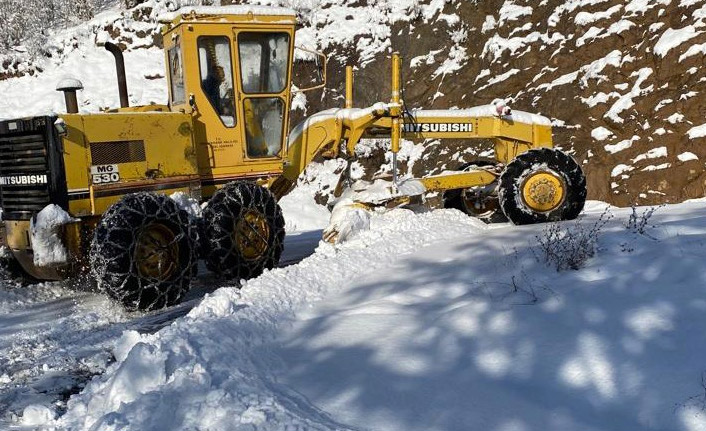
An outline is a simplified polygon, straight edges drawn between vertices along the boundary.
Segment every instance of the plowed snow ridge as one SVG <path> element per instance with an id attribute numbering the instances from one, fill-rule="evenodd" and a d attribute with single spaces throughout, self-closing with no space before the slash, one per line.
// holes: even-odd
<path id="1" fill-rule="evenodd" d="M 432 243 L 470 236 L 486 227 L 483 223 L 450 209 L 415 215 L 409 210 L 397 210 L 371 219 L 371 230 L 361 233 L 349 242 L 336 247 L 321 242 L 316 253 L 296 265 L 267 272 L 259 278 L 244 283 L 242 290 L 222 288 L 207 297 L 186 316 L 152 336 L 127 331 L 114 351 L 118 361 L 101 376 L 94 379 L 83 392 L 69 401 L 69 411 L 59 421 L 60 426 L 76 429 L 116 430 L 239 429 L 238 424 L 252 424 L 263 430 L 282 430 L 286 426 L 300 426 L 309 429 L 339 429 L 343 427 L 271 380 L 269 357 L 260 350 L 264 343 L 275 339 L 281 326 L 293 317 L 295 310 L 312 303 L 333 292 L 348 281 L 385 267 L 403 255 Z"/>

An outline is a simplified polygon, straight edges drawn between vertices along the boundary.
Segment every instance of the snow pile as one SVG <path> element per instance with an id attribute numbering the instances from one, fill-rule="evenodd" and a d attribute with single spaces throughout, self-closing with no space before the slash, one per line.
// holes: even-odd
<path id="1" fill-rule="evenodd" d="M 598 251 L 578 269 L 558 272 L 544 261 L 533 238 L 549 226 L 487 226 L 456 211 L 445 210 L 419 214 L 402 209 L 370 217 L 370 227 L 339 246 L 320 243 L 315 253 L 298 264 L 266 272 L 261 278 L 245 282 L 241 291 L 227 286 L 208 296 L 186 316 L 152 335 L 127 331 L 112 349 L 117 361 L 68 402 L 68 410 L 54 425 L 68 429 L 132 430 L 339 429 L 466 431 L 470 429 L 670 430 L 693 431 L 706 428 L 701 382 L 706 335 L 698 329 L 706 324 L 703 279 L 706 273 L 699 257 L 706 232 L 706 209 L 701 201 L 662 208 L 643 224 L 639 221 L 644 209 L 610 209 L 616 216 L 597 233 Z M 599 223 L 606 205 L 589 201 L 583 225 Z M 560 224 L 562 230 L 575 222 Z"/>
<path id="2" fill-rule="evenodd" d="M 350 239 L 357 234 L 370 228 L 370 224 L 371 210 L 355 202 L 349 198 L 341 198 L 335 205 L 332 210 L 329 224 L 323 232 L 323 238 L 328 242 L 339 244 L 344 242 Z"/>
<path id="3" fill-rule="evenodd" d="M 190 196 L 184 192 L 175 192 L 169 196 L 177 205 L 181 209 L 187 212 L 192 218 L 196 218 L 201 217 L 202 211 L 201 206 L 198 201 Z"/>
<path id="4" fill-rule="evenodd" d="M 287 232 L 315 230 L 323 228 L 328 224 L 331 214 L 325 206 L 317 203 L 315 199 L 317 195 L 325 194 L 327 202 L 332 199 L 334 191 L 337 186 L 346 163 L 341 160 L 328 160 L 322 163 L 311 163 L 300 176 L 296 187 L 279 201 L 285 220 L 285 227 Z"/>
<path id="5" fill-rule="evenodd" d="M 213 430 L 251 429 L 280 430 L 288 427 L 312 429 L 341 429 L 325 413 L 319 412 L 290 390 L 273 379 L 272 368 L 276 359 L 269 354 L 269 343 L 298 308 L 315 302 L 324 296 L 334 294 L 343 287 L 342 280 L 352 280 L 375 271 L 383 271 L 400 257 L 430 243 L 471 236 L 486 226 L 455 211 L 439 211 L 418 215 L 406 210 L 396 210 L 370 219 L 371 230 L 363 232 L 347 243 L 336 247 L 321 242 L 315 254 L 296 265 L 267 272 L 259 278 L 245 282 L 241 289 L 223 288 L 208 296 L 186 316 L 155 334 L 136 337 L 130 333 L 121 350 L 133 343 L 132 349 L 108 369 L 105 374 L 94 379 L 83 392 L 69 400 L 67 413 L 58 420 L 60 426 L 72 429 L 100 429 L 105 431 L 131 429 L 150 430 L 207 428 Z"/>
<path id="6" fill-rule="evenodd" d="M 29 405 L 24 409 L 22 417 L 22 425 L 33 426 L 49 423 L 54 420 L 55 414 L 51 410 L 44 406 L 40 405 Z"/>
<path id="7" fill-rule="evenodd" d="M 45 267 L 65 264 L 69 262 L 69 254 L 61 240 L 61 234 L 60 229 L 66 224 L 79 221 L 72 217 L 58 205 L 50 204 L 40 211 L 31 221 L 30 226 L 31 240 L 34 264 L 39 267 Z"/>

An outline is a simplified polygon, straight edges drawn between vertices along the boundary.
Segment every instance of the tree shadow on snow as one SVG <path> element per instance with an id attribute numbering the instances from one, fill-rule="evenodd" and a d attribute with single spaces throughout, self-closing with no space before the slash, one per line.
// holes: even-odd
<path id="1" fill-rule="evenodd" d="M 622 430 L 637 429 L 671 430 L 681 428 L 680 404 L 701 389 L 697 381 L 704 368 L 706 279 L 703 257 L 705 220 L 703 216 L 677 222 L 664 221 L 658 242 L 640 235 L 627 235 L 619 220 L 607 225 L 599 240 L 597 254 L 579 270 L 558 272 L 537 259 L 534 236 L 541 232 L 541 226 L 519 227 L 506 231 L 489 231 L 449 249 L 426 248 L 424 258 L 411 257 L 384 271 L 387 276 L 371 275 L 337 298 L 321 305 L 314 316 L 305 316 L 283 339 L 279 353 L 284 364 L 279 378 L 340 421 L 364 428 L 387 430 Z M 526 244 L 510 251 L 504 244 L 517 244 L 518 231 L 527 236 Z"/>

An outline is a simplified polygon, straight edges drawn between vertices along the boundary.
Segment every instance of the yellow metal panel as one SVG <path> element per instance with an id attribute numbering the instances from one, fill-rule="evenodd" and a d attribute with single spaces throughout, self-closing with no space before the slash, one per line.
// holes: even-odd
<path id="1" fill-rule="evenodd" d="M 508 163 L 520 154 L 521 154 L 534 147 L 532 143 L 521 142 L 504 139 L 495 139 L 495 159 L 506 164 Z"/>
<path id="2" fill-rule="evenodd" d="M 473 187 L 487 185 L 495 181 L 496 176 L 489 172 L 480 170 L 476 171 L 460 172 L 459 173 L 431 176 L 419 179 L 428 191 L 440 191 Z"/>
<path id="3" fill-rule="evenodd" d="M 81 216 L 91 214 L 91 208 L 89 203 L 80 201 L 71 200 L 72 195 L 84 194 L 87 193 L 90 182 L 88 165 L 89 166 L 88 146 L 85 138 L 83 122 L 83 115 L 75 114 L 64 114 L 60 117 L 67 123 L 67 135 L 62 138 L 63 142 L 64 160 L 67 188 L 69 192 L 69 212 L 76 216 Z"/>
<path id="4" fill-rule="evenodd" d="M 172 179 L 181 177 L 190 178 L 198 184 L 197 164 L 192 137 L 191 115 L 179 113 L 154 113 L 106 113 L 81 115 L 75 114 L 61 116 L 67 123 L 68 134 L 63 139 L 64 157 L 69 195 L 69 211 L 74 215 L 80 216 L 102 213 L 109 204 L 119 199 L 120 195 L 129 191 L 114 194 L 118 197 L 91 201 L 91 196 L 100 196 L 103 189 L 128 188 L 140 185 L 142 190 L 156 190 L 168 186 Z M 116 163 L 120 177 L 120 182 L 106 185 L 93 185 L 90 173 L 92 163 L 90 149 L 92 144 L 104 146 L 123 141 L 138 141 L 144 144 L 145 160 Z M 145 181 L 151 184 L 140 184 Z"/>
<path id="5" fill-rule="evenodd" d="M 530 143 L 537 142 L 538 138 L 546 140 L 546 128 L 551 136 L 551 128 L 547 126 L 542 126 L 523 123 L 500 117 L 460 117 L 450 110 L 448 116 L 439 115 L 427 116 L 422 111 L 414 117 L 416 123 L 412 123 L 407 119 L 404 129 L 405 137 L 418 138 L 479 139 L 500 137 Z M 543 134 L 536 137 L 535 133 L 540 129 Z"/>
<path id="6" fill-rule="evenodd" d="M 95 114 L 83 116 L 85 140 L 90 145 L 94 143 L 103 143 L 119 141 L 144 141 L 146 161 L 126 163 L 120 167 L 121 181 L 139 179 L 149 177 L 148 170 L 154 170 L 153 175 L 160 177 L 169 177 L 179 175 L 188 175 L 196 173 L 196 160 L 194 148 L 192 142 L 192 124 L 190 115 L 178 113 L 117 113 L 115 114 Z"/>
<path id="7" fill-rule="evenodd" d="M 169 112 L 170 110 L 169 106 L 167 105 L 149 104 L 151 105 L 147 105 L 133 106 L 128 107 L 113 109 L 106 112 L 110 113 L 114 113 L 121 112 L 119 113 L 142 112 Z"/>
<path id="8" fill-rule="evenodd" d="M 534 147 L 547 147 L 551 148 L 553 146 L 552 137 L 552 131 L 551 126 L 539 125 L 534 125 L 533 129 L 534 135 Z"/>
<path id="9" fill-rule="evenodd" d="M 4 221 L 6 240 L 6 246 L 11 249 L 22 250 L 30 248 L 30 239 L 29 235 L 30 223 L 29 221 Z"/>

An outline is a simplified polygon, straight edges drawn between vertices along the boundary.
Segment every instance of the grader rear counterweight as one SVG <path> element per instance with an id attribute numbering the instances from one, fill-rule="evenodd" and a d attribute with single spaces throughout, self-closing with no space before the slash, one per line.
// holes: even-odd
<path id="1" fill-rule="evenodd" d="M 318 156 L 353 158 L 360 139 L 390 137 L 393 160 L 392 181 L 386 196 L 354 203 L 368 207 L 404 202 L 412 195 L 442 190 L 446 205 L 479 216 L 502 213 L 514 223 L 522 224 L 575 218 L 583 207 L 586 191 L 581 168 L 565 153 L 552 149 L 551 126 L 546 117 L 510 110 L 502 104 L 459 110 L 408 110 L 401 97 L 400 57 L 392 55 L 392 93 L 390 101 L 365 108 L 353 108 L 353 69 L 347 69 L 346 107 L 315 113 L 288 134 L 296 15 L 292 10 L 272 7 L 229 6 L 183 8 L 161 20 L 169 93 L 167 105 L 127 106 L 127 91 L 121 67 L 122 55 L 114 44 L 105 45 L 116 56 L 122 107 L 97 114 L 79 114 L 74 92 L 82 86 L 77 81 L 63 82 L 57 87 L 66 94 L 67 114 L 0 121 L 0 199 L 4 211 L 5 243 L 27 273 L 38 279 L 62 280 L 88 267 L 99 287 L 131 309 L 153 309 L 178 303 L 195 277 L 198 259 L 204 259 L 208 269 L 228 279 L 252 278 L 277 265 L 283 249 L 284 219 L 277 201 L 292 188 L 301 172 Z M 494 139 L 495 161 L 476 161 L 457 171 L 416 179 L 399 177 L 396 161 L 401 139 Z M 205 205 L 202 212 L 187 213 L 180 203 L 186 196 Z"/>

